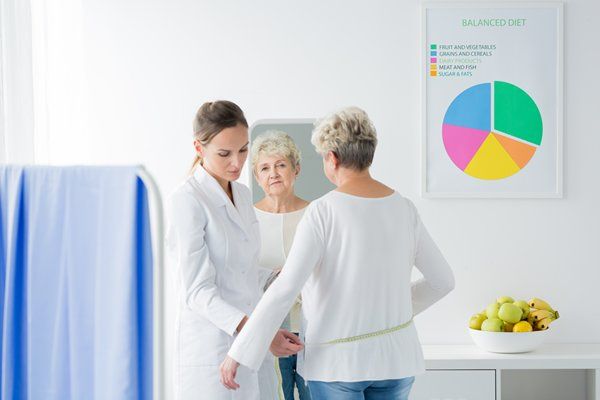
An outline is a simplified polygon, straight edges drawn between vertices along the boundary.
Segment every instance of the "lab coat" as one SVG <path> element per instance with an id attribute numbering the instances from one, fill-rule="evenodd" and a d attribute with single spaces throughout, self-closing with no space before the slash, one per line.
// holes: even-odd
<path id="1" fill-rule="evenodd" d="M 262 289 L 270 271 L 258 267 L 258 258 L 260 247 L 259 229 L 248 188 L 236 182 L 231 183 L 235 206 L 215 179 L 200 166 L 195 171 L 171 196 L 169 207 L 170 225 L 167 240 L 179 277 L 179 302 L 175 338 L 175 391 L 177 400 L 273 400 L 278 398 L 278 383 L 273 355 L 268 354 L 261 368 L 256 372 L 244 367 L 239 368 L 237 380 L 241 387 L 235 391 L 228 390 L 221 384 L 219 366 L 224 359 L 236 335 L 236 328 L 244 316 L 251 314 L 262 293 Z"/>

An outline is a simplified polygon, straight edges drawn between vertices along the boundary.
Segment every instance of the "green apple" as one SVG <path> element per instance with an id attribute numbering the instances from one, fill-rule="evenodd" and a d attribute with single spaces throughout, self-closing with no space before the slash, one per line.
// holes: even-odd
<path id="1" fill-rule="evenodd" d="M 486 314 L 488 318 L 496 318 L 498 317 L 498 313 L 500 306 L 501 305 L 496 302 L 489 304 L 486 309 Z"/>
<path id="2" fill-rule="evenodd" d="M 521 318 L 521 320 L 523 320 L 527 319 L 528 316 L 530 311 L 530 307 L 527 301 L 521 300 L 517 300 L 519 301 L 515 301 L 513 304 L 521 308 L 523 312 L 523 314 Z"/>
<path id="3" fill-rule="evenodd" d="M 505 303 L 513 303 L 514 301 L 514 299 L 512 297 L 508 296 L 501 296 L 497 298 L 497 303 L 499 303 L 501 305 Z"/>
<path id="4" fill-rule="evenodd" d="M 479 314 L 481 313 L 477 314 L 474 314 L 470 319 L 469 323 L 469 327 L 472 329 L 480 330 L 482 325 L 483 321 L 487 319 L 487 316 L 484 314 Z"/>
<path id="5" fill-rule="evenodd" d="M 502 320 L 509 323 L 514 324 L 520 321 L 522 316 L 523 312 L 521 308 L 511 303 L 505 303 L 500 306 L 498 313 L 498 317 Z"/>
<path id="6" fill-rule="evenodd" d="M 481 330 L 491 332 L 503 332 L 503 327 L 504 323 L 501 319 L 497 318 L 489 318 L 485 320 L 484 320 L 481 327 Z"/>

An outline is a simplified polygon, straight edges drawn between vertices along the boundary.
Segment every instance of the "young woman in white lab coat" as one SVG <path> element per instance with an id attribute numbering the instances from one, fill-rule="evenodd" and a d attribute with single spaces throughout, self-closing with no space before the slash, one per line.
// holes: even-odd
<path id="1" fill-rule="evenodd" d="M 241 109 L 233 103 L 227 101 L 207 102 L 200 108 L 194 121 L 194 146 L 197 153 L 192 175 L 175 191 L 170 200 L 170 224 L 168 241 L 176 258 L 180 287 L 175 339 L 175 391 L 177 400 L 272 400 L 280 398 L 273 358 L 268 355 L 257 372 L 241 367 L 236 377 L 245 387 L 235 392 L 226 390 L 220 382 L 219 365 L 259 300 L 262 288 L 271 271 L 258 271 L 258 256 L 260 249 L 259 229 L 248 188 L 236 182 L 247 157 L 248 145 L 248 125 Z M 292 354 L 298 350 L 299 338 L 284 330 L 280 330 L 273 341 L 271 351 L 278 356 Z"/>

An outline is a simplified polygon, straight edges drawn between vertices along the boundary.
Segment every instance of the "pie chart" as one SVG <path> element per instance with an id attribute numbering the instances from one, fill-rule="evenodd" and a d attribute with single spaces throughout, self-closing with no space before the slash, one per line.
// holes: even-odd
<path id="1" fill-rule="evenodd" d="M 543 131 L 541 114 L 536 104 L 529 94 L 514 84 L 500 81 L 479 84 L 469 87 L 454 98 L 447 110 L 443 121 L 442 136 L 445 149 L 452 162 L 466 174 L 472 177 L 485 180 L 497 180 L 509 177 L 525 168 L 542 142 Z"/>

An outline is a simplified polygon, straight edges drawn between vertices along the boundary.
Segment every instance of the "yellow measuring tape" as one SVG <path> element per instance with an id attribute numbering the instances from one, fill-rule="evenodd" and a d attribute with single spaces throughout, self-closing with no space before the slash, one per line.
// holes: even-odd
<path id="1" fill-rule="evenodd" d="M 410 320 L 400 325 L 390 328 L 370 333 L 354 336 L 346 338 L 335 339 L 324 343 L 314 344 L 306 344 L 306 346 L 326 345 L 344 343 L 357 341 L 388 334 L 392 333 L 405 328 L 409 326 L 412 323 L 413 319 L 412 317 Z"/>

